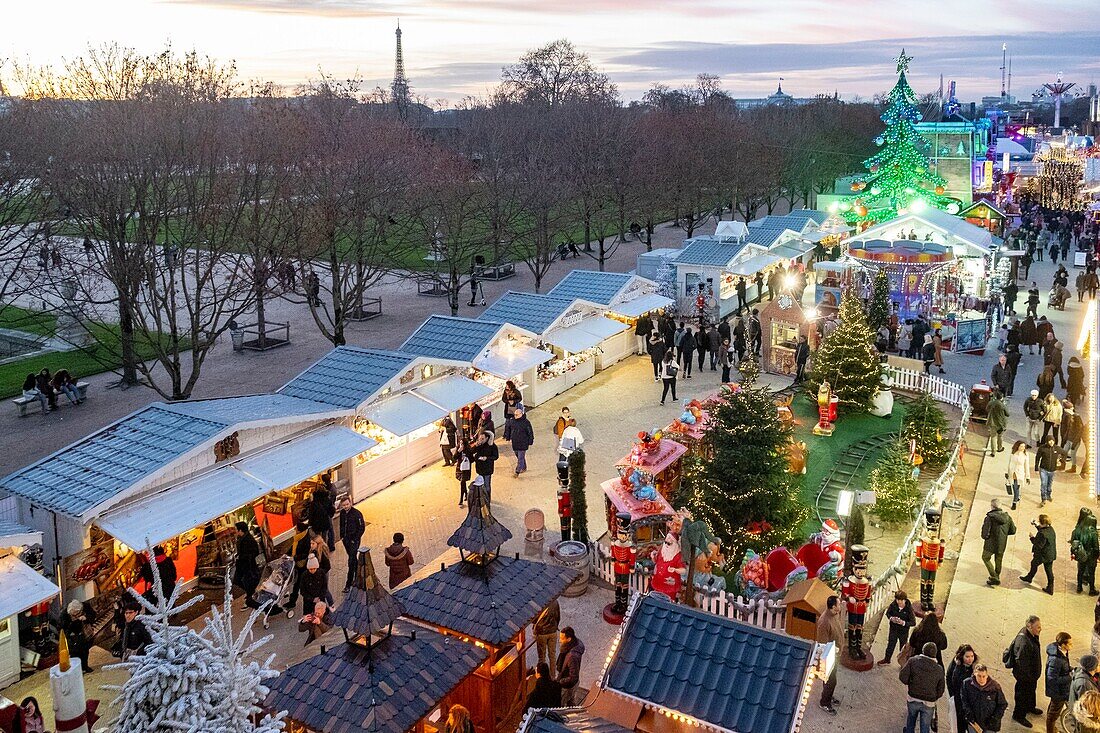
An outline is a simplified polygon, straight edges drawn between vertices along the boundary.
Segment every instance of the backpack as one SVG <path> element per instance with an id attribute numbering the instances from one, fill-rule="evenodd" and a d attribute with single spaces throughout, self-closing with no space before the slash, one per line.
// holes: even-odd
<path id="1" fill-rule="evenodd" d="M 1010 670 L 1014 668 L 1016 663 L 1015 647 L 1014 644 L 1017 635 L 1012 642 L 1004 651 L 1002 655 L 1002 662 L 1005 668 Z"/>

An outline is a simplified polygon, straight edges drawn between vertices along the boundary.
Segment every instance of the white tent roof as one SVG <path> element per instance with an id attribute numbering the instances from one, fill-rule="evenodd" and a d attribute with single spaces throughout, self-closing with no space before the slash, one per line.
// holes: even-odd
<path id="1" fill-rule="evenodd" d="M 422 398 L 410 391 L 380 401 L 368 407 L 364 412 L 364 417 L 392 434 L 399 436 L 406 435 L 445 416 L 448 411 Z"/>
<path id="2" fill-rule="evenodd" d="M 255 456 L 236 463 L 234 467 L 273 489 L 282 489 L 297 484 L 375 446 L 377 442 L 346 427 L 330 426 L 304 436 L 290 439 Z"/>
<path id="3" fill-rule="evenodd" d="M 411 391 L 420 398 L 429 402 L 448 412 L 452 412 L 483 398 L 491 394 L 493 390 L 487 386 L 461 375 L 453 374 L 416 388 Z"/>
<path id="4" fill-rule="evenodd" d="M 939 209 L 929 207 L 920 212 L 911 212 L 897 217 L 884 223 L 870 228 L 850 238 L 849 242 L 858 242 L 882 239 L 889 241 L 894 240 L 899 229 L 908 228 L 922 224 L 940 233 L 944 239 L 943 243 L 956 248 L 955 255 L 975 256 L 988 254 L 993 248 L 992 236 L 989 231 Z"/>
<path id="5" fill-rule="evenodd" d="M 771 265 L 789 258 L 787 258 L 773 254 L 765 253 L 750 258 L 729 268 L 728 272 L 737 275 L 742 275 L 751 276 Z"/>
<path id="6" fill-rule="evenodd" d="M 601 315 L 582 320 L 579 327 L 599 337 L 601 341 L 617 334 L 630 327 L 624 323 Z"/>
<path id="7" fill-rule="evenodd" d="M 42 544 L 42 532 L 8 520 L 0 520 L 0 547 L 21 547 L 25 545 Z"/>
<path id="8" fill-rule="evenodd" d="M 1028 156 L 1032 155 L 1031 151 L 1010 138 L 1001 137 L 997 138 L 995 150 L 998 156 L 1008 153 L 1011 156 L 1015 155 Z"/>
<path id="9" fill-rule="evenodd" d="M 648 312 L 664 308 L 672 304 L 672 299 L 652 292 L 614 306 L 609 309 L 616 314 L 630 318 L 636 318 Z"/>
<path id="10" fill-rule="evenodd" d="M 719 221 L 716 226 L 715 232 L 715 236 L 729 236 L 741 238 L 747 236 L 748 232 L 748 227 L 745 222 L 735 221 Z"/>
<path id="11" fill-rule="evenodd" d="M 0 558 L 0 619 L 4 619 L 32 607 L 57 595 L 60 589 L 46 578 L 31 568 L 13 554 Z"/>
<path id="12" fill-rule="evenodd" d="M 549 332 L 544 336 L 543 340 L 571 353 L 576 353 L 597 346 L 604 339 L 596 334 L 586 330 L 579 324 L 570 327 L 555 329 Z"/>
<path id="13" fill-rule="evenodd" d="M 541 364 L 554 358 L 554 354 L 521 344 L 516 344 L 509 346 L 499 346 L 492 349 L 486 354 L 480 356 L 473 362 L 473 366 L 478 369 L 501 378 L 509 379 L 518 375 L 530 368 Z"/>

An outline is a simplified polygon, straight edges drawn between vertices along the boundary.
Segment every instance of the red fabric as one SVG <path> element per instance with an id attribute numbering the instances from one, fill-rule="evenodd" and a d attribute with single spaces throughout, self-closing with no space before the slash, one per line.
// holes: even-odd
<path id="1" fill-rule="evenodd" d="M 944 546 L 943 542 L 939 540 L 928 542 L 922 540 L 918 542 L 916 549 L 916 556 L 919 561 L 922 570 L 931 571 L 936 571 L 944 558 Z"/>
<path id="2" fill-rule="evenodd" d="M 677 553 L 672 560 L 664 560 L 658 550 L 655 559 L 655 572 L 651 584 L 652 590 L 662 593 L 672 600 L 677 601 L 683 585 L 683 577 L 676 571 L 686 569 L 681 554 Z"/>
<path id="3" fill-rule="evenodd" d="M 633 546 L 620 544 L 612 544 L 611 548 L 611 555 L 614 562 L 613 570 L 616 575 L 626 575 L 630 573 L 634 565 L 636 557 L 636 550 Z"/>
<path id="4" fill-rule="evenodd" d="M 844 580 L 841 589 L 842 594 L 845 599 L 848 612 L 857 614 L 866 613 L 867 607 L 872 594 L 872 584 L 866 579 L 854 582 L 851 576 Z"/>

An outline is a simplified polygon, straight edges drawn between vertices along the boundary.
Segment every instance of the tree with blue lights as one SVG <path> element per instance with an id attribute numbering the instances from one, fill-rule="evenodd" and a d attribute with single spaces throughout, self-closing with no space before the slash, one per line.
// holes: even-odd
<path id="1" fill-rule="evenodd" d="M 933 206 L 955 214 L 960 210 L 960 201 L 944 194 L 945 180 L 934 169 L 929 158 L 930 145 L 914 127 L 922 118 L 915 94 L 907 82 L 905 73 L 912 58 L 902 51 L 897 60 L 898 81 L 887 97 L 887 106 L 880 118 L 886 126 L 884 132 L 874 140 L 882 149 L 863 163 L 868 172 L 854 181 L 851 189 L 857 193 L 841 206 L 844 217 L 850 222 L 882 222 L 912 210 L 918 211 L 925 206 Z"/>

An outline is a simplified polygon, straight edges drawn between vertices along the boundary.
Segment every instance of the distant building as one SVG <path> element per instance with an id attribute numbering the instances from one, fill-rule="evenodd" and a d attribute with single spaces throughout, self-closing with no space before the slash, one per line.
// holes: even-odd
<path id="1" fill-rule="evenodd" d="M 786 107 L 803 105 L 814 101 L 815 97 L 807 98 L 796 98 L 788 94 L 782 90 L 782 79 L 781 77 L 776 92 L 764 98 L 753 98 L 735 99 L 734 101 L 737 107 L 741 109 L 749 109 L 770 106 L 775 106 Z"/>

